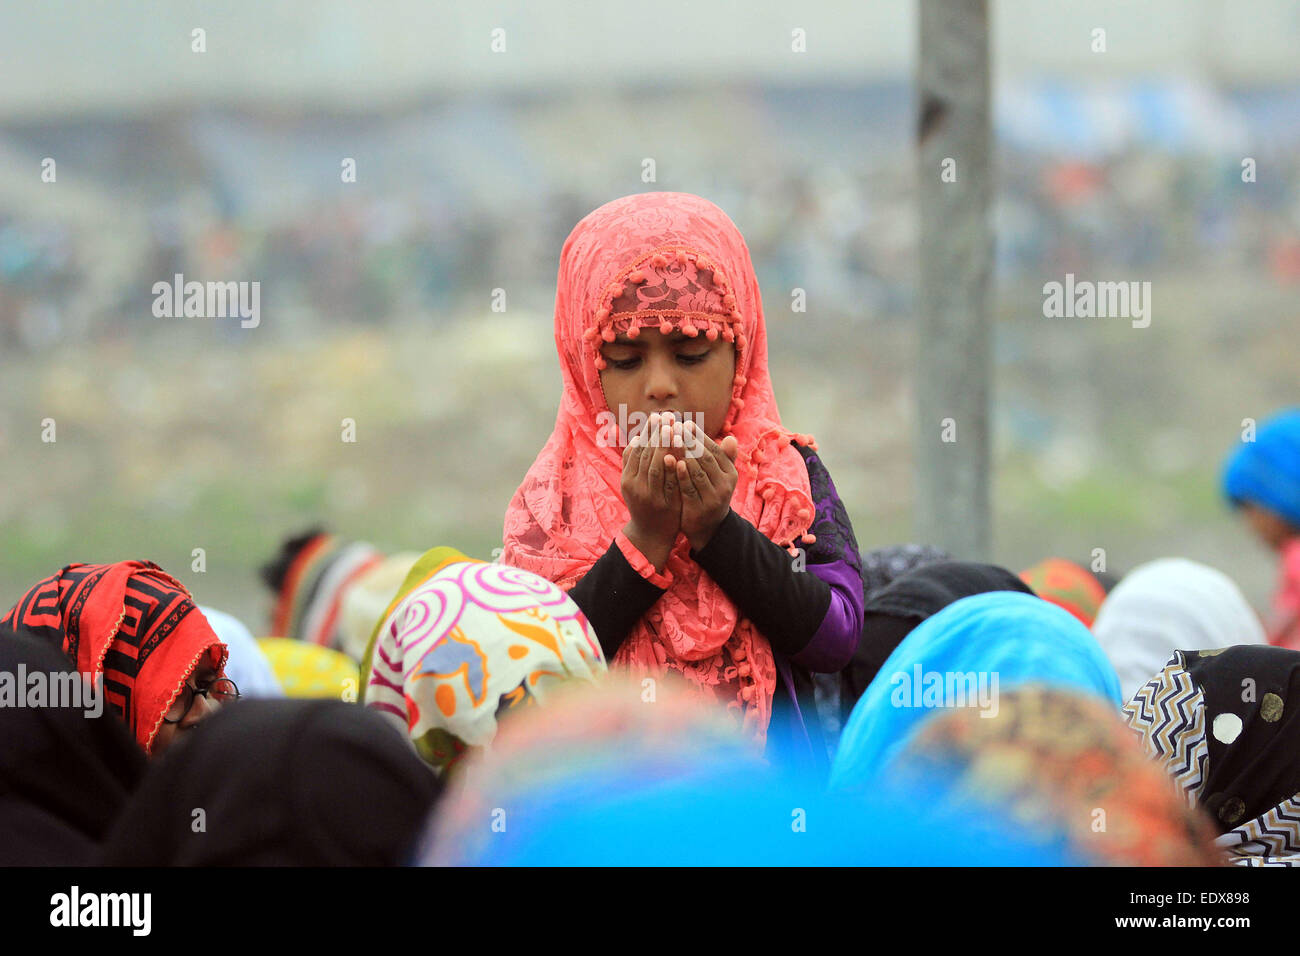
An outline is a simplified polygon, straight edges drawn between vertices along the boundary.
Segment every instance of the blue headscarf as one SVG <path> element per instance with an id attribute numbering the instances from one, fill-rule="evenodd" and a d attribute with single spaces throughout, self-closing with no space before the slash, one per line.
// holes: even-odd
<path id="1" fill-rule="evenodd" d="M 1272 510 L 1300 529 L 1300 407 L 1279 413 L 1259 427 L 1253 442 L 1243 442 L 1229 457 L 1223 470 L 1223 493 L 1233 505 L 1251 502 Z"/>
<path id="2" fill-rule="evenodd" d="M 614 778 L 600 774 L 575 777 L 510 804 L 505 826 L 484 843 L 481 852 L 460 864 L 538 866 L 1074 866 L 1086 864 L 1063 840 L 1034 838 L 997 811 L 978 812 L 946 805 L 939 797 L 943 791 L 924 778 L 871 793 L 828 794 L 819 779 L 756 769 L 737 759 L 676 779 L 665 780 L 627 768 Z"/>
<path id="3" fill-rule="evenodd" d="M 833 788 L 853 787 L 879 777 L 927 717 L 949 706 L 984 706 L 993 714 L 997 692 L 1028 683 L 1045 684 L 1102 696 L 1118 707 L 1122 703 L 1117 675 L 1090 631 L 1068 612 L 1034 596 L 1015 592 L 988 592 L 959 600 L 924 621 L 900 643 L 856 705 L 846 725 L 830 776 Z M 974 674 L 975 688 L 960 680 L 961 674 Z M 932 676 L 938 674 L 943 686 L 936 696 Z M 953 698 L 945 696 L 951 684 Z"/>

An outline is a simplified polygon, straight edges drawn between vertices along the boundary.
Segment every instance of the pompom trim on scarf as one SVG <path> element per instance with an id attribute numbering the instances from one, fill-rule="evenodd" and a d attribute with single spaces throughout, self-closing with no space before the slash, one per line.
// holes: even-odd
<path id="1" fill-rule="evenodd" d="M 716 341 L 719 336 L 735 345 L 738 356 L 748 345 L 743 326 L 743 315 L 736 306 L 736 298 L 729 286 L 724 272 L 709 256 L 680 244 L 672 243 L 662 245 L 640 255 L 622 269 L 607 287 L 596 311 L 596 322 L 583 333 L 596 369 L 603 370 L 607 364 L 600 352 L 601 342 L 612 342 L 619 333 L 635 339 L 642 329 L 654 326 L 665 336 L 678 329 L 692 339 L 702 333 L 711 341 Z M 628 283 L 640 284 L 649 280 L 644 265 L 661 268 L 667 265 L 670 257 L 679 265 L 689 264 L 711 274 L 710 286 L 728 311 L 725 315 L 707 311 L 672 309 L 640 309 L 624 312 L 614 311 L 615 301 L 626 293 Z M 740 395 L 746 380 L 738 359 L 732 385 L 732 401 L 721 431 L 728 433 L 744 403 Z"/>

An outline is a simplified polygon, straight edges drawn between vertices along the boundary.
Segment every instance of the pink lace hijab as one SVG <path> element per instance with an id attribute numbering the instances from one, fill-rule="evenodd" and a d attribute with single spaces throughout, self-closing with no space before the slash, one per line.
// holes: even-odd
<path id="1" fill-rule="evenodd" d="M 731 403 L 722 431 L 738 439 L 738 481 L 731 508 L 777 544 L 790 546 L 809 530 L 814 512 L 806 466 L 791 440 L 816 448 L 811 438 L 783 428 L 769 377 L 762 303 L 749 252 L 739 230 L 718 207 L 699 197 L 685 193 L 653 192 L 628 196 L 603 205 L 577 223 L 561 251 L 555 313 L 555 336 L 564 389 L 554 430 L 512 500 L 505 518 L 503 560 L 570 589 L 605 552 L 630 518 L 620 492 L 621 448 L 599 436 L 608 408 L 600 380 L 600 344 L 622 333 L 634 338 L 647 327 L 733 342 L 737 355 Z M 714 581 L 689 557 L 690 543 L 680 534 L 664 571 L 667 591 L 625 639 L 612 662 L 645 676 L 677 670 L 703 692 L 716 696 L 744 715 L 745 727 L 764 740 L 777 680 L 772 648 Z"/>

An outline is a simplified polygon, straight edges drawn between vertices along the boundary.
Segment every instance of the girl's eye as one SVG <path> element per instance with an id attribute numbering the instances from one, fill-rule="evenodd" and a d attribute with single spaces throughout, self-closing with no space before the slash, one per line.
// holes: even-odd
<path id="1" fill-rule="evenodd" d="M 612 359 L 606 359 L 608 365 L 614 369 L 623 370 L 630 370 L 636 367 L 640 361 L 639 357 L 618 360 Z"/>
<path id="2" fill-rule="evenodd" d="M 709 356 L 710 352 L 705 350 L 705 352 L 694 354 L 678 353 L 678 360 L 684 364 L 689 365 L 698 364 L 702 362 Z"/>

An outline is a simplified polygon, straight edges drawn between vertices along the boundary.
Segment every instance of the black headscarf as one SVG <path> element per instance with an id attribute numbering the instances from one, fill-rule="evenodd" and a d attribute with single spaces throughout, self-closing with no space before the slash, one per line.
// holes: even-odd
<path id="1" fill-rule="evenodd" d="M 253 700 L 233 703 L 198 726 L 159 760 L 110 834 L 103 861 L 110 865 L 223 865 L 376 866 L 405 864 L 441 785 L 403 737 L 375 711 L 339 701 Z"/>
<path id="2" fill-rule="evenodd" d="M 1222 834 L 1219 843 L 1241 863 L 1277 862 L 1300 863 L 1300 651 L 1264 645 L 1244 645 L 1215 650 L 1179 651 L 1123 708 L 1125 720 L 1141 735 L 1148 753 L 1160 762 L 1180 786 L 1206 810 Z"/>
<path id="3" fill-rule="evenodd" d="M 103 700 L 100 717 L 87 716 L 86 706 L 0 706 L 0 866 L 77 866 L 90 864 L 114 819 L 144 775 L 147 759 L 131 733 Z M 19 676 L 43 671 L 48 686 L 53 686 L 49 676 L 76 673 L 65 657 L 40 638 L 0 627 L 0 669 L 23 695 L 27 686 L 17 686 Z"/>
<path id="4" fill-rule="evenodd" d="M 956 601 L 973 595 L 995 591 L 1016 591 L 1033 595 L 1031 588 L 1012 572 L 994 565 L 949 560 L 926 564 L 897 578 L 893 582 L 869 595 L 864 610 L 864 625 L 861 639 L 852 661 L 842 672 L 842 712 L 845 723 L 858 700 L 889 657 L 905 637 L 924 620 Z"/>
<path id="5" fill-rule="evenodd" d="M 865 597 L 868 601 L 879 591 L 890 585 L 898 578 L 920 567 L 938 562 L 951 560 L 953 556 L 941 549 L 930 545 L 907 544 L 872 550 L 862 554 L 864 590 Z"/>
<path id="6" fill-rule="evenodd" d="M 861 555 L 864 602 L 869 601 L 874 594 L 887 586 L 900 576 L 929 563 L 947 560 L 951 557 L 947 552 L 933 546 L 909 543 L 870 550 Z M 836 673 L 810 673 L 814 687 L 816 706 L 827 739 L 837 745 L 842 728 L 860 693 L 854 691 L 855 683 L 846 669 Z"/>
<path id="7" fill-rule="evenodd" d="M 1089 571 L 1102 587 L 1108 595 L 1120 581 L 1122 579 L 1120 574 L 1104 571 L 1093 571 Z M 1081 567 L 1089 568 L 1087 564 L 1082 564 Z"/>

